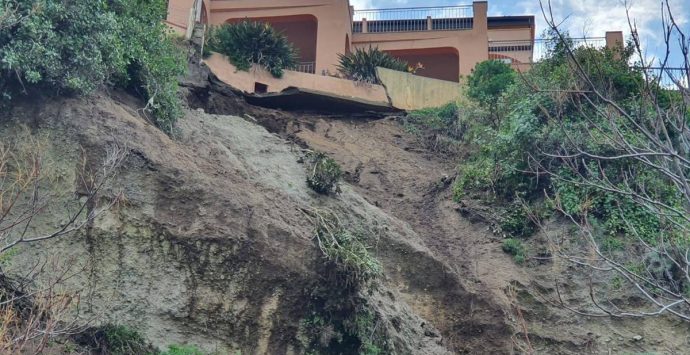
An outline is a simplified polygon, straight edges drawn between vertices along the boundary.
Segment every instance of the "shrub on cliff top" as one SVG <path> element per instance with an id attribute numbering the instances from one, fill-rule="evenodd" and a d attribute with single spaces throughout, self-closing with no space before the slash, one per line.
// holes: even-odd
<path id="1" fill-rule="evenodd" d="M 282 77 L 284 69 L 289 69 L 298 65 L 298 55 L 296 50 L 284 35 L 276 30 L 267 23 L 246 21 L 232 24 L 224 24 L 210 30 L 208 44 L 210 50 L 226 55 L 232 64 L 240 70 L 246 71 L 250 69 L 252 64 L 261 65 L 275 77 Z"/>
<path id="2" fill-rule="evenodd" d="M 5 103 L 19 95 L 31 92 L 76 95 L 87 94 L 104 85 L 109 85 L 124 88 L 146 101 L 144 112 L 159 126 L 170 133 L 175 120 L 182 114 L 177 97 L 177 77 L 184 73 L 184 62 L 177 48 L 173 44 L 162 21 L 166 15 L 166 0 L 76 0 L 70 1 L 48 0 L 0 0 L 0 8 L 10 20 L 0 21 L 0 95 Z"/>

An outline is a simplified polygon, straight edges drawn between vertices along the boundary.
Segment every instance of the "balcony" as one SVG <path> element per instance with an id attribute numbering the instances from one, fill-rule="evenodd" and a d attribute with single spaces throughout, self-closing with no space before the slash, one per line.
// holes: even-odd
<path id="1" fill-rule="evenodd" d="M 538 62 L 545 58 L 556 49 L 558 41 L 549 39 L 535 39 L 534 41 L 526 40 L 502 41 L 489 41 L 489 59 L 503 60 L 509 63 L 519 63 L 526 64 Z M 572 48 L 586 47 L 601 48 L 606 46 L 606 37 L 590 37 L 586 38 L 572 38 L 570 44 Z"/>
<path id="2" fill-rule="evenodd" d="M 294 69 L 295 71 L 305 73 L 311 74 L 315 74 L 315 65 L 316 63 L 312 61 L 313 62 L 300 62 Z"/>
<path id="3" fill-rule="evenodd" d="M 392 9 L 381 9 L 355 10 L 353 16 L 353 33 L 386 33 L 397 32 L 430 31 L 469 30 L 473 28 L 473 7 L 469 5 L 465 6 L 435 7 L 398 8 Z"/>

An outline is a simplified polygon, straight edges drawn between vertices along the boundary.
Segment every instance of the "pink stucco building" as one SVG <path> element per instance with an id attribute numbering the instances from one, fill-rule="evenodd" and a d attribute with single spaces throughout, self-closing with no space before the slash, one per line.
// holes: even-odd
<path id="1" fill-rule="evenodd" d="M 490 42 L 495 41 L 525 41 L 528 45 L 534 38 L 534 16 L 487 17 L 488 2 L 478 1 L 466 6 L 361 10 L 353 8 L 346 0 L 169 0 L 167 23 L 176 30 L 185 31 L 189 22 L 190 10 L 196 5 L 199 11 L 198 20 L 203 23 L 214 25 L 247 19 L 267 22 L 284 33 L 299 51 L 301 58 L 300 71 L 316 73 L 335 73 L 339 54 L 349 52 L 352 48 L 375 46 L 413 64 L 420 63 L 424 66 L 417 75 L 458 82 L 460 75 L 466 75 L 479 62 L 491 58 L 500 58 L 509 62 L 518 63 L 529 61 L 531 57 L 531 49 L 529 45 L 516 51 L 490 52 Z"/>

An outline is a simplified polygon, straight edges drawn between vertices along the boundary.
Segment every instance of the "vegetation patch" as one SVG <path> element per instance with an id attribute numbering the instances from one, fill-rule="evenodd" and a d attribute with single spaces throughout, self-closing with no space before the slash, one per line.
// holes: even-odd
<path id="1" fill-rule="evenodd" d="M 517 239 L 512 238 L 508 238 L 503 241 L 502 248 L 505 253 L 512 255 L 516 263 L 521 264 L 525 262 L 527 256 L 527 252 L 525 247 L 521 241 Z"/>
<path id="2" fill-rule="evenodd" d="M 103 85 L 123 88 L 136 95 L 146 102 L 143 112 L 157 125 L 167 132 L 172 133 L 175 121 L 182 115 L 178 94 L 178 77 L 185 72 L 185 60 L 175 46 L 163 20 L 167 13 L 167 2 L 163 0 L 144 1 L 140 0 L 76 0 L 72 1 L 46 0 L 39 1 L 21 0 L 17 1 L 0 1 L 0 8 L 5 12 L 0 18 L 0 82 L 0 99 L 6 104 L 18 96 L 49 93 L 65 95 L 82 95 L 90 93 Z"/>
<path id="3" fill-rule="evenodd" d="M 188 345 L 170 345 L 167 351 L 160 353 L 160 355 L 206 355 L 206 353 L 199 350 L 196 346 Z"/>
<path id="4" fill-rule="evenodd" d="M 276 30 L 268 23 L 248 21 L 247 20 L 236 23 L 229 23 L 213 28 L 209 31 L 207 46 L 209 50 L 226 55 L 231 63 L 239 70 L 248 71 L 253 64 L 260 65 L 270 72 L 273 76 L 278 78 L 282 77 L 285 69 L 291 69 L 297 66 L 299 57 L 297 51 L 284 35 Z"/>
<path id="5" fill-rule="evenodd" d="M 501 61 L 495 60 L 490 60 L 479 63 L 468 77 L 468 87 L 467 96 L 472 99 L 478 102 L 483 106 L 487 107 L 491 116 L 494 126 L 498 125 L 498 104 L 501 97 L 508 87 L 514 83 L 517 76 L 515 71 L 507 64 Z"/>
<path id="6" fill-rule="evenodd" d="M 398 71 L 407 72 L 414 71 L 414 68 L 410 68 L 407 62 L 400 60 L 381 50 L 375 47 L 370 47 L 366 49 L 362 48 L 357 48 L 352 52 L 339 55 L 339 61 L 338 70 L 348 79 L 360 82 L 375 84 L 381 84 L 376 72 L 376 68 L 380 67 Z"/>
<path id="7" fill-rule="evenodd" d="M 333 213 L 322 211 L 309 211 L 308 214 L 315 224 L 314 241 L 324 257 L 318 266 L 321 271 L 320 280 L 309 293 L 309 311 L 300 324 L 298 339 L 302 348 L 309 354 L 331 353 L 336 354 L 365 354 L 370 355 L 383 354 L 388 347 L 385 335 L 377 325 L 379 317 L 370 307 L 365 295 L 373 290 L 376 278 L 382 273 L 381 265 L 370 253 L 368 244 L 373 242 L 375 231 L 363 227 L 349 228 Z"/>
<path id="8" fill-rule="evenodd" d="M 468 81 L 468 96 L 487 113 L 470 124 L 464 142 L 472 157 L 460 165 L 455 187 L 455 196 L 457 200 L 470 195 L 481 196 L 490 201 L 512 204 L 519 199 L 526 201 L 526 207 L 536 207 L 545 196 L 550 200 L 551 208 L 571 217 L 586 216 L 599 220 L 600 232 L 612 237 L 621 235 L 636 236 L 653 245 L 660 235 L 670 232 L 670 226 L 663 223 L 658 216 L 628 198 L 583 183 L 590 177 L 610 181 L 625 189 L 625 176 L 633 176 L 643 182 L 647 193 L 673 205 L 680 204 L 679 198 L 669 180 L 633 161 L 595 164 L 578 168 L 584 174 L 574 173 L 568 161 L 553 154 L 571 147 L 588 147 L 592 152 L 603 155 L 610 154 L 614 148 L 605 142 L 608 133 L 594 127 L 605 127 L 607 122 L 592 122 L 599 119 L 595 110 L 604 103 L 589 107 L 567 100 L 558 101 L 548 90 L 559 91 L 579 85 L 571 72 L 571 64 L 564 53 L 566 45 L 561 43 L 550 49 L 551 56 L 525 74 L 525 80 L 512 80 L 515 75 L 509 67 L 494 61 L 479 64 Z M 633 107 L 643 105 L 639 97 L 643 77 L 639 71 L 628 66 L 629 50 L 618 57 L 610 50 L 584 46 L 574 50 L 575 57 L 599 84 L 612 96 Z M 524 215 L 525 211 L 519 208 L 509 208 L 501 227 L 514 237 L 524 237 L 534 232 L 534 227 Z M 630 138 L 634 140 L 644 139 L 630 129 Z M 534 85 L 544 88 L 538 91 L 533 90 Z"/>
<path id="9" fill-rule="evenodd" d="M 108 324 L 104 326 L 95 328 L 91 328 L 78 334 L 71 336 L 77 344 L 95 353 L 103 354 L 120 355 L 142 354 L 143 355 L 206 355 L 194 345 L 170 345 L 167 351 L 162 351 L 152 345 L 135 329 L 121 325 Z"/>
<path id="10" fill-rule="evenodd" d="M 335 160 L 329 157 L 325 153 L 319 152 L 312 152 L 307 155 L 308 162 L 307 185 L 318 193 L 327 195 L 334 193 L 336 194 L 341 192 L 339 184 L 342 177 L 342 170 Z"/>
<path id="11" fill-rule="evenodd" d="M 413 111 L 402 118 L 402 122 L 404 127 L 407 132 L 417 135 L 424 143 L 427 148 L 437 152 L 452 154 L 457 154 L 462 144 L 462 140 L 467 128 L 465 111 L 461 111 L 456 103 L 449 103 L 443 106 L 435 108 L 430 108 Z"/>
<path id="12" fill-rule="evenodd" d="M 458 111 L 472 112 L 474 120 L 459 120 L 465 129 L 459 139 L 467 158 L 460 163 L 454 189 L 454 200 L 478 199 L 500 211 L 489 217 L 499 224 L 504 237 L 502 249 L 523 264 L 531 253 L 544 263 L 556 256 L 580 265 L 590 266 L 592 271 L 611 283 L 593 287 L 591 298 L 601 316 L 651 315 L 651 309 L 688 319 L 688 251 L 690 247 L 690 193 L 687 185 L 690 159 L 687 142 L 690 138 L 687 89 L 664 87 L 639 66 L 629 65 L 636 47 L 639 59 L 643 57 L 635 40 L 623 49 L 597 48 L 586 45 L 575 46 L 568 36 L 553 30 L 547 57 L 515 80 L 510 68 L 497 62 L 480 63 L 468 80 L 467 101 L 459 101 Z M 567 231 L 546 230 L 540 237 L 550 238 L 548 251 L 527 239 L 542 225 L 559 225 L 563 223 L 573 226 Z M 633 304 L 615 303 L 631 294 L 640 298 Z M 606 288 L 619 290 L 613 298 Z M 442 121 L 442 113 L 436 111 L 436 121 Z M 682 52 L 687 54 L 687 47 L 681 45 Z"/>

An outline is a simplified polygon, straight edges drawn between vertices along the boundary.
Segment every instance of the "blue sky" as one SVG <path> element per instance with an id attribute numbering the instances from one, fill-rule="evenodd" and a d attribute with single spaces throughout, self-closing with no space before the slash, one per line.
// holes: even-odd
<path id="1" fill-rule="evenodd" d="M 626 16 L 626 6 L 624 0 L 551 0 L 558 21 L 566 21 L 562 24 L 575 37 L 587 36 L 592 37 L 602 37 L 606 31 L 622 30 L 628 36 L 630 32 Z M 631 16 L 635 20 L 646 51 L 645 56 L 649 59 L 661 55 L 664 50 L 661 32 L 661 0 L 627 0 Z M 539 7 L 539 0 L 489 0 L 489 16 L 518 15 L 534 15 L 537 21 L 537 31 L 538 37 L 545 27 L 545 23 Z M 446 6 L 462 4 L 472 4 L 470 0 L 349 0 L 356 9 L 431 6 Z M 674 11 L 674 16 L 686 33 L 690 36 L 690 0 L 669 0 Z M 674 59 L 675 65 L 680 64 L 680 56 L 676 55 Z"/>

